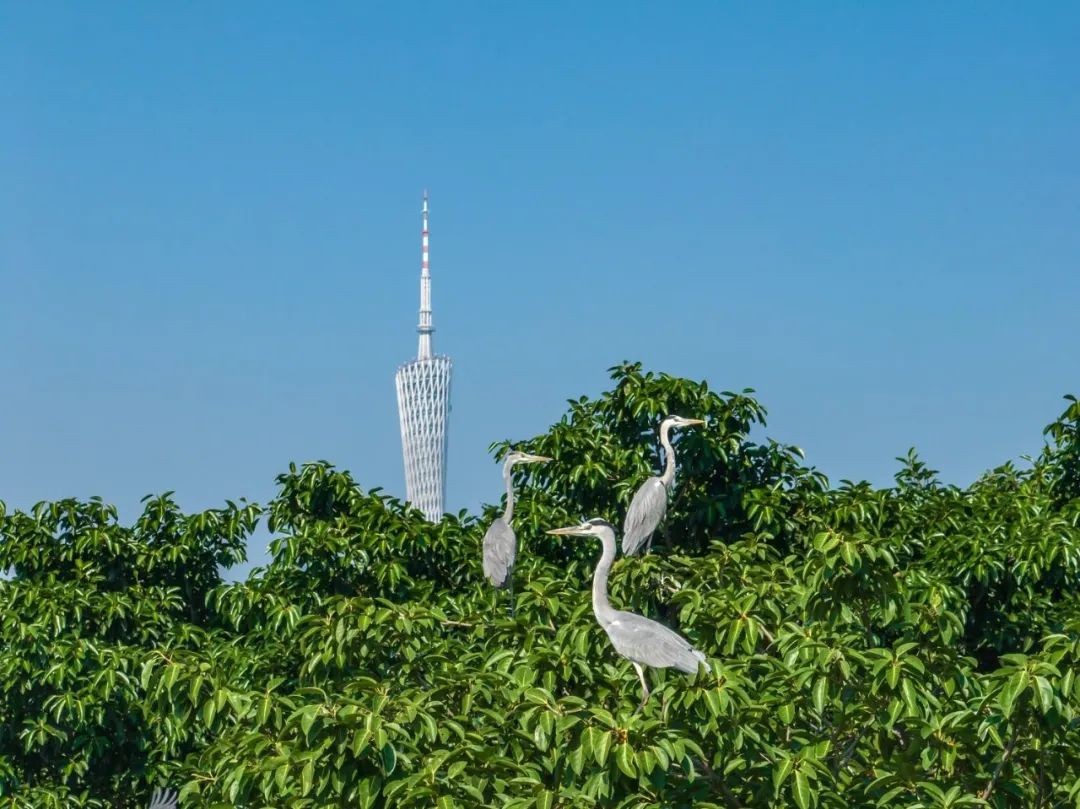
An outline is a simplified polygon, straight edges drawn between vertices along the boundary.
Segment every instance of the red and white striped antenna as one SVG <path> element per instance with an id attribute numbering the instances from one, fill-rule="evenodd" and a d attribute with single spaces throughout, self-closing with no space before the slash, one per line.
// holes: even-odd
<path id="1" fill-rule="evenodd" d="M 428 197 L 426 188 L 423 193 L 422 207 L 421 260 L 421 293 L 418 331 L 419 336 L 418 359 L 428 359 L 432 357 L 431 344 L 431 334 L 435 331 L 432 322 L 431 299 L 431 285 L 429 261 Z"/>

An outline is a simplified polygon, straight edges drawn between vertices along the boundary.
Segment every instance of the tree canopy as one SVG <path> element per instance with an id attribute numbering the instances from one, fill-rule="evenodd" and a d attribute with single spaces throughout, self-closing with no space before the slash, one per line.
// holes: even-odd
<path id="1" fill-rule="evenodd" d="M 183 513 L 169 493 L 145 499 L 143 514 L 129 526 L 101 499 L 42 502 L 28 511 L 0 509 L 0 645 L 0 807 L 145 807 L 154 787 L 176 786 L 183 807 L 567 807 L 594 803 L 616 807 L 1080 807 L 1080 404 L 1071 396 L 1034 457 L 994 468 L 967 487 L 947 485 L 912 451 L 900 459 L 893 486 L 830 482 L 791 445 L 755 440 L 767 413 L 750 392 L 715 392 L 706 384 L 621 364 L 606 394 L 572 400 L 564 417 L 545 433 L 513 446 L 555 459 L 550 464 L 518 467 L 516 610 L 482 578 L 479 543 L 498 506 L 428 524 L 417 511 L 323 462 L 289 466 L 266 507 L 240 502 L 193 514 Z M 545 529 L 599 516 L 618 526 L 636 486 L 661 467 L 655 427 L 670 412 L 709 420 L 679 438 L 676 489 L 650 555 L 616 561 L 610 586 L 613 603 L 671 624 L 709 656 L 708 670 L 690 678 L 673 671 L 649 671 L 654 696 L 637 716 L 638 681 L 592 618 L 588 587 L 598 545 L 544 534 Z M 262 518 L 273 532 L 269 562 L 240 583 L 224 583 L 220 572 L 245 559 L 245 544 Z M 512 447 L 506 442 L 491 447 L 499 459 Z"/>

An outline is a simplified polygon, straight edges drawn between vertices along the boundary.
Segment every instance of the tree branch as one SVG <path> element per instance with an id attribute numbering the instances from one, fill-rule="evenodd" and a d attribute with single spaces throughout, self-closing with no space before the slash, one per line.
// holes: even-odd
<path id="1" fill-rule="evenodd" d="M 866 725 L 858 730 L 840 757 L 835 767 L 834 774 L 838 774 L 847 764 L 853 756 L 858 744 L 866 732 L 872 725 Z"/>
<path id="2" fill-rule="evenodd" d="M 729 789 L 724 781 L 723 777 L 715 773 L 715 772 L 705 760 L 701 759 L 698 762 L 706 777 L 713 781 L 718 785 L 727 805 L 733 809 L 742 809 L 742 805 L 739 801 Z"/>
<path id="3" fill-rule="evenodd" d="M 1012 753 L 1017 742 L 1019 734 L 1019 725 L 1014 727 L 1012 735 L 1005 748 L 1001 759 L 986 786 L 979 796 L 982 800 L 987 800 L 994 789 L 995 785 Z"/>

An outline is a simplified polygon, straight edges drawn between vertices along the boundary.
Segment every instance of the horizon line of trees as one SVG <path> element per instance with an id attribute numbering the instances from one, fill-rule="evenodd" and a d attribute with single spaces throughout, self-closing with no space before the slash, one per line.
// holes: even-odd
<path id="1" fill-rule="evenodd" d="M 900 806 L 1080 807 L 1080 405 L 1073 395 L 1026 466 L 1005 462 L 966 486 L 945 485 L 914 451 L 902 458 L 892 486 L 828 480 L 791 445 L 749 439 L 767 414 L 749 391 L 729 392 L 625 363 L 611 369 L 611 391 L 572 400 L 559 423 L 515 447 L 555 460 L 517 469 L 517 615 L 511 618 L 480 570 L 480 538 L 497 505 L 428 522 L 415 510 L 323 462 L 289 466 L 265 507 L 243 501 L 185 514 L 169 494 L 149 497 L 130 524 L 102 499 L 65 499 L 12 510 L 0 504 L 0 608 L 0 807 L 144 807 L 155 787 L 176 787 L 183 807 L 569 807 L 588 802 L 617 807 Z M 651 671 L 654 697 L 636 717 L 639 682 L 592 619 L 588 584 L 598 548 L 546 535 L 544 529 L 595 516 L 618 525 L 636 486 L 660 467 L 654 427 L 669 412 L 708 419 L 709 426 L 680 437 L 677 491 L 649 556 L 617 560 L 611 574 L 611 601 L 676 627 L 709 656 L 709 670 L 689 679 L 675 672 Z M 242 581 L 225 583 L 220 573 L 245 560 L 246 542 L 264 518 L 271 534 L 270 559 Z M 512 446 L 504 441 L 491 448 L 500 459 Z"/>

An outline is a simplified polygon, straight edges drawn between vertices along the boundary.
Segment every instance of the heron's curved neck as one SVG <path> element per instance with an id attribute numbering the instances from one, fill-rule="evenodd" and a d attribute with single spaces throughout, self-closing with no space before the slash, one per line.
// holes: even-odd
<path id="1" fill-rule="evenodd" d="M 594 572 L 593 581 L 592 598 L 594 613 L 599 621 L 603 622 L 611 618 L 615 612 L 609 603 L 607 586 L 610 570 L 616 555 L 616 544 L 614 531 L 606 527 L 600 535 L 603 546 L 602 553 Z"/>
<path id="2" fill-rule="evenodd" d="M 660 479 L 665 488 L 670 487 L 674 479 L 675 473 L 675 460 L 674 451 L 670 439 L 671 424 L 665 424 L 661 426 L 660 435 L 661 444 L 665 452 L 665 469 Z"/>
<path id="3" fill-rule="evenodd" d="M 503 474 L 506 491 L 506 505 L 503 517 L 508 526 L 512 519 L 514 507 L 514 494 L 513 490 L 511 470 L 513 463 L 509 461 L 504 465 Z"/>

